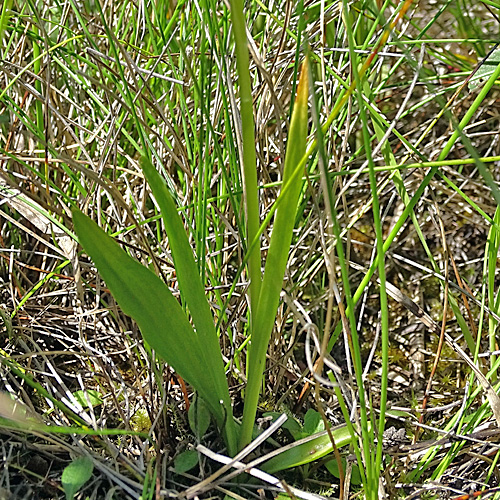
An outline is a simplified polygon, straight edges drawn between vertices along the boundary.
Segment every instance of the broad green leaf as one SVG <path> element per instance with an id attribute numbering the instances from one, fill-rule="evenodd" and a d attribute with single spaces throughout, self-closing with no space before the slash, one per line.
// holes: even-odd
<path id="1" fill-rule="evenodd" d="M 247 361 L 248 369 L 248 380 L 240 441 L 240 449 L 250 441 L 260 392 L 268 345 L 273 328 L 289 254 L 299 195 L 302 187 L 302 176 L 294 176 L 295 171 L 305 154 L 308 130 L 308 63 L 307 58 L 303 65 L 297 89 L 297 94 L 289 131 L 283 176 L 283 186 L 274 222 L 257 308 L 252 311 L 251 338 Z"/>
<path id="2" fill-rule="evenodd" d="M 89 401 L 92 406 L 98 406 L 102 404 L 102 400 L 101 395 L 98 391 L 92 389 L 84 391 L 82 390 L 74 391 L 73 395 L 83 408 L 89 408 Z M 88 401 L 87 399 L 88 396 Z"/>
<path id="3" fill-rule="evenodd" d="M 489 56 L 479 67 L 476 72 L 468 83 L 469 90 L 474 91 L 483 85 L 493 73 L 496 68 L 500 65 L 500 47 L 494 50 Z"/>
<path id="4" fill-rule="evenodd" d="M 74 226 L 81 244 L 96 266 L 123 312 L 136 320 L 144 338 L 155 351 L 177 371 L 184 379 L 196 389 L 208 404 L 218 423 L 222 425 L 226 416 L 220 403 L 220 397 L 214 390 L 218 383 L 214 380 L 213 371 L 207 367 L 211 362 L 215 363 L 219 360 L 208 359 L 206 350 L 196 334 L 179 304 L 166 285 L 151 271 L 133 259 L 109 236 L 94 222 L 76 209 L 73 213 Z"/>
<path id="5" fill-rule="evenodd" d="M 354 485 L 362 485 L 362 479 L 358 465 L 353 465 L 351 474 L 350 483 Z M 340 475 L 337 460 L 329 460 L 325 465 L 328 470 L 331 474 L 337 478 L 340 478 Z M 346 459 L 342 458 L 342 463 L 345 473 L 346 467 Z"/>
<path id="6" fill-rule="evenodd" d="M 311 408 L 306 412 L 304 419 L 303 431 L 308 435 L 312 435 L 316 433 L 320 432 L 324 430 L 324 423 L 319 412 Z"/>
<path id="7" fill-rule="evenodd" d="M 76 459 L 65 468 L 62 474 L 61 483 L 65 492 L 67 500 L 72 500 L 77 492 L 79 491 L 92 476 L 93 468 L 93 463 L 91 459 L 85 456 Z"/>
<path id="8" fill-rule="evenodd" d="M 198 454 L 196 450 L 186 450 L 177 455 L 174 460 L 174 465 L 175 471 L 179 474 L 184 473 L 192 469 L 198 465 Z"/>
<path id="9" fill-rule="evenodd" d="M 333 451 L 333 447 L 328 434 L 324 431 L 317 435 L 313 440 L 311 437 L 295 442 L 296 446 L 276 456 L 264 463 L 260 468 L 266 472 L 273 473 L 282 470 L 306 464 L 319 459 L 327 455 Z M 352 438 L 346 425 L 333 429 L 332 432 L 336 446 L 339 448 L 351 443 Z"/>
<path id="10" fill-rule="evenodd" d="M 214 325 L 214 319 L 209 306 L 190 244 L 185 229 L 165 180 L 161 177 L 147 157 L 142 157 L 140 163 L 149 185 L 160 208 L 167 235 L 169 239 L 169 244 L 181 293 L 184 297 L 196 328 L 197 333 L 201 336 L 208 337 L 204 340 L 213 348 L 215 339 L 215 351 L 222 365 L 222 359 Z"/>
<path id="11" fill-rule="evenodd" d="M 206 405 L 206 404 L 202 398 L 196 395 L 195 399 L 189 408 L 188 415 L 188 419 L 190 427 L 194 434 L 199 438 L 203 437 L 207 431 L 210 424 L 210 414 Z"/>
<path id="12" fill-rule="evenodd" d="M 236 438 L 230 398 L 219 343 L 214 324 L 214 319 L 209 306 L 190 244 L 185 229 L 165 180 L 161 177 L 147 157 L 142 157 L 140 162 L 149 185 L 160 208 L 170 246 L 180 290 L 185 300 L 193 320 L 205 359 L 203 363 L 204 370 L 211 372 L 212 388 L 212 399 L 222 400 L 226 411 L 225 423 L 230 453 L 236 450 Z"/>

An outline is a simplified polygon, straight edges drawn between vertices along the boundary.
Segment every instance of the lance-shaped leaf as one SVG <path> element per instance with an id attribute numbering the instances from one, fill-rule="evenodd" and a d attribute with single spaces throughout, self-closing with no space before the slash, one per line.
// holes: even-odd
<path id="1" fill-rule="evenodd" d="M 142 157 L 140 163 L 149 185 L 160 208 L 173 259 L 180 291 L 184 298 L 194 323 L 196 331 L 206 355 L 206 364 L 204 369 L 211 372 L 211 377 L 214 382 L 212 392 L 217 395 L 218 400 L 223 402 L 226 414 L 225 422 L 230 451 L 236 451 L 236 438 L 230 398 L 218 339 L 215 328 L 214 321 L 210 308 L 189 241 L 183 224 L 174 201 L 165 181 L 160 175 L 147 157 Z"/>
<path id="2" fill-rule="evenodd" d="M 214 415 L 219 426 L 223 427 L 228 420 L 227 410 L 221 404 L 221 396 L 217 390 L 221 383 L 214 374 L 213 365 L 220 362 L 220 351 L 216 359 L 211 358 L 203 338 L 194 330 L 181 307 L 166 285 L 151 271 L 132 258 L 108 235 L 94 222 L 75 209 L 73 216 L 75 228 L 81 244 L 94 263 L 124 313 L 135 319 L 144 338 L 153 349 L 179 373 L 182 377 L 198 391 Z M 233 438 L 226 433 L 228 440 Z"/>
<path id="3" fill-rule="evenodd" d="M 283 452 L 264 463 L 260 468 L 266 472 L 271 473 L 306 464 L 324 457 L 333 451 L 333 445 L 326 430 L 302 439 L 296 442 L 292 447 L 288 448 Z M 348 429 L 345 425 L 331 430 L 336 446 L 339 448 L 351 443 L 352 438 Z"/>
<path id="4" fill-rule="evenodd" d="M 267 349 L 274 323 L 291 244 L 299 194 L 302 186 L 302 175 L 294 175 L 305 153 L 308 129 L 308 59 L 303 64 L 289 131 L 283 176 L 283 186 L 280 196 L 280 203 L 277 209 L 268 252 L 264 274 L 256 310 L 252 311 L 252 319 L 251 342 L 248 355 L 248 382 L 246 390 L 244 413 L 240 438 L 240 449 L 250 441 L 259 396 Z"/>

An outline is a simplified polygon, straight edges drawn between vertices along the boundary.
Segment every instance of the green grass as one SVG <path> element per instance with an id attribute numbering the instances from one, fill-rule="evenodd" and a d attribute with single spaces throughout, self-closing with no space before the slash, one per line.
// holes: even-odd
<path id="1" fill-rule="evenodd" d="M 476 456 L 480 447 L 463 436 L 486 439 L 479 431 L 493 414 L 472 371 L 448 348 L 440 356 L 426 405 L 451 407 L 435 414 L 423 411 L 425 430 L 416 430 L 442 321 L 447 320 L 446 331 L 495 385 L 498 380 L 497 328 L 499 317 L 497 257 L 499 224 L 498 63 L 478 69 L 482 83 L 467 83 L 496 42 L 498 6 L 495 2 L 447 1 L 438 5 L 386 1 L 278 4 L 181 0 L 177 2 L 26 2 L 11 0 L 0 11 L 0 109 L 2 321 L 6 329 L 0 340 L 1 389 L 44 421 L 12 421 L 18 411 L 0 401 L 1 433 L 22 451 L 9 457 L 0 488 L 14 489 L 24 477 L 17 495 L 30 495 L 41 486 L 22 454 L 56 439 L 62 451 L 45 457 L 57 482 L 80 455 L 92 458 L 94 480 L 77 486 L 84 496 L 97 496 L 116 486 L 115 498 L 154 498 L 156 485 L 171 490 L 196 492 L 197 483 L 223 467 L 191 451 L 196 444 L 244 460 L 265 411 L 290 414 L 285 430 L 257 449 L 259 457 L 278 447 L 282 453 L 261 466 L 298 489 L 318 494 L 331 487 L 369 498 L 399 498 L 458 474 L 464 451 Z M 394 425 L 421 440 L 453 435 L 451 447 L 433 446 L 405 461 L 382 446 L 385 429 Z M 425 317 L 392 291 L 391 284 L 429 312 L 435 323 L 422 334 L 424 360 L 415 358 L 399 332 Z M 308 435 L 309 441 L 284 450 L 300 436 L 291 419 L 309 422 L 310 414 L 332 426 L 332 434 Z M 489 467 L 478 467 L 471 457 L 467 480 L 493 487 L 497 451 Z M 361 485 L 343 479 L 341 461 L 353 452 Z M 251 486 L 244 477 L 221 493 L 252 497 Z M 186 408 L 195 391 L 204 403 Z M 437 301 L 425 292 L 433 279 Z M 177 463 L 192 464 L 189 477 Z M 56 487 L 53 497 L 64 498 L 63 486 Z M 253 37 L 250 49 L 245 36 L 245 26 Z M 336 469 L 317 459 L 337 461 Z M 137 428 L 139 417 L 151 428 Z M 400 386 L 399 372 L 410 378 Z"/>

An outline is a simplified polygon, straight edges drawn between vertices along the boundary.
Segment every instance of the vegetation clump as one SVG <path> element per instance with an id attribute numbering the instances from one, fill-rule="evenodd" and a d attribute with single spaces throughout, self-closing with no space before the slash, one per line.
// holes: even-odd
<path id="1" fill-rule="evenodd" d="M 43 2 L 4 0 L 0 12 L 0 188 L 2 193 L 0 247 L 0 437 L 0 498 L 378 498 L 494 494 L 498 485 L 496 439 L 500 422 L 497 329 L 500 313 L 497 261 L 500 244 L 498 102 L 500 52 L 490 34 L 498 32 L 498 6 L 493 2 L 346 2 L 247 3 L 186 0 L 149 2 Z"/>

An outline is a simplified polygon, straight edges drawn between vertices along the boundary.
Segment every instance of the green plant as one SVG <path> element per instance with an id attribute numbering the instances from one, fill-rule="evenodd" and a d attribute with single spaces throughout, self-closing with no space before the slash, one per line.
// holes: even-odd
<path id="1" fill-rule="evenodd" d="M 142 165 L 159 202 L 165 204 L 164 220 L 169 234 L 178 280 L 188 308 L 192 313 L 194 329 L 185 313 L 166 285 L 152 271 L 138 263 L 120 248 L 118 244 L 87 217 L 75 210 L 73 216 L 76 231 L 83 246 L 94 262 L 123 311 L 136 320 L 145 339 L 158 355 L 172 365 L 180 375 L 196 389 L 208 405 L 219 427 L 224 430 L 230 454 L 236 452 L 236 432 L 225 374 L 213 320 L 197 270 L 193 255 L 181 222 L 167 188 L 148 160 L 144 160 Z"/>
<path id="2" fill-rule="evenodd" d="M 61 483 L 65 492 L 67 500 L 73 500 L 76 494 L 92 476 L 93 468 L 93 463 L 91 459 L 85 456 L 73 460 L 68 466 L 66 466 L 62 474 Z"/>
<path id="3" fill-rule="evenodd" d="M 195 388 L 199 395 L 206 403 L 224 435 L 229 451 L 232 455 L 250 441 L 253 431 L 268 342 L 272 331 L 292 235 L 294 220 L 290 215 L 295 213 L 302 182 L 299 169 L 305 152 L 307 132 L 308 68 L 306 63 L 302 71 L 290 127 L 281 194 L 277 201 L 276 215 L 262 283 L 253 289 L 254 306 L 251 315 L 251 343 L 248 356 L 248 380 L 243 421 L 239 434 L 239 447 L 237 443 L 237 433 L 214 322 L 198 272 L 197 266 L 181 220 L 167 186 L 148 158 L 142 157 L 141 163 L 145 176 L 160 207 L 170 245 L 180 289 L 194 325 L 190 324 L 187 316 L 166 285 L 151 271 L 137 262 L 121 249 L 118 244 L 90 219 L 77 210 L 72 211 L 75 230 L 84 249 L 94 262 L 123 311 L 136 320 L 145 339 L 152 348 Z M 266 464 L 265 470 L 275 471 L 309 462 L 330 453 L 333 445 L 327 433 L 323 432 L 314 439 L 310 439 Z M 352 437 L 343 426 L 333 431 L 339 446 L 349 443 Z M 255 239 L 247 242 L 248 254 L 254 251 Z"/>
<path id="4" fill-rule="evenodd" d="M 302 71 L 290 127 L 283 177 L 283 189 L 276 203 L 276 214 L 263 278 L 258 277 L 259 284 L 252 292 L 254 306 L 251 312 L 251 342 L 248 357 L 248 375 L 243 422 L 239 431 L 239 447 L 237 443 L 237 433 L 214 322 L 198 272 L 197 266 L 180 217 L 167 185 L 146 156 L 141 159 L 141 164 L 148 183 L 160 207 L 172 254 L 180 290 L 194 325 L 194 329 L 183 310 L 166 285 L 151 271 L 137 262 L 121 249 L 118 244 L 90 219 L 77 210 L 73 210 L 73 220 L 80 242 L 97 267 L 123 311 L 136 320 L 145 339 L 152 348 L 192 385 L 209 408 L 225 438 L 230 455 L 250 441 L 253 431 L 268 342 L 273 328 L 294 225 L 294 216 L 302 181 L 299 171 L 305 151 L 307 132 L 308 68 L 305 63 Z M 324 431 L 315 439 L 310 439 L 266 464 L 265 470 L 275 471 L 309 462 L 332 452 L 331 438 Z M 340 446 L 349 443 L 352 437 L 343 426 L 333 432 Z M 255 251 L 257 236 L 247 242 L 248 255 Z"/>
<path id="5" fill-rule="evenodd" d="M 291 241 L 297 202 L 302 183 L 301 177 L 294 174 L 305 152 L 307 132 L 308 69 L 306 64 L 302 71 L 290 127 L 283 179 L 283 188 L 280 196 L 263 279 L 254 269 L 250 272 L 252 305 L 250 334 L 251 340 L 248 357 L 248 380 L 243 421 L 237 446 L 237 433 L 214 322 L 188 239 L 168 187 L 147 157 L 140 159 L 144 174 L 160 208 L 170 245 L 180 290 L 193 323 L 192 327 L 187 316 L 166 285 L 154 273 L 131 258 L 102 229 L 76 209 L 73 213 L 75 230 L 84 249 L 94 262 L 123 311 L 136 320 L 145 339 L 158 355 L 172 365 L 181 376 L 192 385 L 207 404 L 219 427 L 223 431 L 230 454 L 234 453 L 251 439 L 268 343 L 273 326 Z M 258 245 L 258 236 L 249 230 L 247 243 L 249 262 Z M 245 201 L 254 199 L 249 193 L 256 193 L 256 176 L 253 183 L 248 178 L 245 158 L 245 175 L 247 186 Z M 253 205 L 249 201 L 247 208 L 248 220 L 255 218 Z"/>

